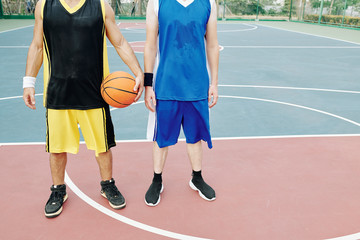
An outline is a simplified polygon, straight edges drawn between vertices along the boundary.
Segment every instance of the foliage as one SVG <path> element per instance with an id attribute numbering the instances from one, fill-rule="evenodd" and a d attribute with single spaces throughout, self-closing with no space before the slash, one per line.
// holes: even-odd
<path id="1" fill-rule="evenodd" d="M 337 25 L 341 25 L 342 23 L 343 16 L 341 15 L 322 15 L 321 22 L 324 23 Z M 353 26 L 360 27 L 360 17 L 351 17 L 345 16 L 344 20 L 344 24 L 349 26 Z M 316 22 L 318 22 L 319 16 L 320 15 L 314 14 L 310 15 L 305 15 L 304 18 L 305 21 Z"/>
<path id="2" fill-rule="evenodd" d="M 360 11 L 360 0 L 324 0 L 323 7 L 324 8 L 328 9 L 330 12 L 331 10 L 330 15 L 342 15 L 342 12 L 344 11 L 344 7 L 346 9 L 348 9 L 349 6 L 353 6 L 355 10 L 356 11 Z M 321 4 L 321 0 L 310 0 L 311 7 L 317 9 L 315 8 L 320 8 Z M 346 5 L 345 7 L 345 3 L 346 1 Z"/>
<path id="3" fill-rule="evenodd" d="M 263 14 L 266 12 L 263 5 L 259 0 L 259 7 L 258 5 L 258 1 L 256 0 L 226 0 L 225 3 L 232 13 L 238 15 L 255 15 L 258 9 L 259 14 Z"/>

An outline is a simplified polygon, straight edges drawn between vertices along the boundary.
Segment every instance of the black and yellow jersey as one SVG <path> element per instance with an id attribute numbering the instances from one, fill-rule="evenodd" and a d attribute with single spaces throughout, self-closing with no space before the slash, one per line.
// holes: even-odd
<path id="1" fill-rule="evenodd" d="M 104 77 L 109 73 L 106 44 L 105 15 L 104 0 L 81 0 L 77 6 L 70 8 L 64 0 L 43 0 L 42 4 L 44 59 L 44 104 L 46 108 L 53 109 L 90 109 L 103 107 L 107 105 L 102 98 L 100 92 L 101 83 Z"/>

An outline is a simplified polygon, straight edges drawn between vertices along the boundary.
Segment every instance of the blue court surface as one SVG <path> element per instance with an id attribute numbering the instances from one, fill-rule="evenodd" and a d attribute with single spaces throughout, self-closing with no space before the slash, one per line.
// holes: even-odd
<path id="1" fill-rule="evenodd" d="M 290 28 L 296 23 L 280 24 L 249 22 L 218 22 L 218 37 L 221 50 L 219 70 L 219 103 L 210 111 L 211 133 L 214 140 L 214 150 L 205 150 L 205 158 L 209 158 L 209 162 L 204 161 L 210 180 L 218 190 L 219 197 L 212 206 L 190 201 L 185 209 L 177 207 L 178 214 L 172 218 L 176 226 L 163 220 L 165 215 L 173 210 L 171 189 L 165 197 L 163 207 L 159 206 L 157 214 L 163 217 L 153 221 L 156 229 L 143 227 L 118 217 L 112 217 L 136 228 L 122 225 L 127 235 L 124 239 L 319 239 L 360 239 L 360 207 L 355 204 L 360 202 L 359 176 L 360 172 L 359 154 L 360 118 L 360 38 L 356 41 L 344 40 L 341 29 L 322 27 L 339 32 L 339 38 L 323 34 L 321 26 L 310 26 L 319 30 L 316 34 Z M 2 152 L 0 164 L 3 174 L 1 186 L 7 189 L 10 182 L 8 178 L 22 178 L 42 186 L 38 190 L 42 199 L 31 199 L 42 209 L 50 183 L 47 162 L 43 161 L 39 168 L 46 173 L 46 183 L 41 183 L 43 176 L 35 170 L 17 172 L 26 157 L 32 155 L 47 159 L 43 147 L 46 135 L 45 110 L 42 104 L 43 93 L 42 68 L 39 73 L 36 88 L 36 111 L 30 110 L 24 104 L 22 98 L 22 79 L 24 75 L 28 48 L 32 38 L 33 26 L 26 26 L 0 32 L 0 148 Z M 144 163 L 151 155 L 151 144 L 145 140 L 148 114 L 142 98 L 138 102 L 124 109 L 111 109 L 116 138 L 119 143 L 129 148 L 123 151 L 134 159 L 133 163 L 141 172 L 145 167 L 151 170 L 151 162 Z M 130 199 L 140 199 L 136 208 L 137 200 L 124 211 L 125 216 L 151 225 L 154 212 L 145 206 L 142 199 L 150 174 L 137 173 L 144 186 L 124 191 Z M 142 67 L 145 36 L 144 22 L 120 22 L 119 26 L 127 41 L 131 43 Z M 129 71 L 109 42 L 108 47 L 110 71 Z M 79 185 L 88 187 L 89 176 L 79 178 L 83 165 L 75 161 L 70 164 L 69 173 Z M 217 217 L 222 220 L 210 222 L 208 227 L 202 225 L 197 228 L 186 223 L 195 211 L 203 221 L 211 221 Z M 72 202 L 66 203 L 74 208 L 83 199 L 70 180 L 66 181 L 74 193 Z M 87 167 L 97 174 L 96 164 L 84 160 L 93 154 L 83 155 L 86 147 L 82 146 L 79 157 Z M 187 163 L 183 160 L 182 165 L 168 162 L 169 172 L 187 172 Z M 29 239 L 51 239 L 49 231 L 42 234 L 39 225 Z M 101 236 L 101 232 L 65 236 L 90 239 Z M 42 215 L 42 210 L 31 212 L 41 220 L 33 220 L 47 226 L 48 222 Z M 127 181 L 138 172 L 125 168 L 121 176 L 128 176 Z M 185 151 L 175 150 L 174 158 L 186 157 Z M 7 222 L 17 222 L 0 217 L 1 225 L 11 227 Z M 4 204 L 10 204 L 9 209 L 17 208 L 4 200 L 2 210 L 11 216 Z M 15 202 L 16 190 L 9 190 L 10 199 Z M 6 238 L 12 234 L 4 228 L 0 231 Z M 194 197 L 190 193 L 181 197 L 181 201 Z M 299 211 L 290 211 L 287 204 L 298 207 Z M 163 229 L 183 234 L 178 235 L 156 230 Z M 269 178 L 274 181 L 269 186 L 265 184 Z M 28 182 L 13 186 L 23 188 Z M 65 222 L 59 220 L 63 229 L 67 226 Z M 297 178 L 289 181 L 283 175 Z M 314 198 L 308 200 L 301 192 Z M 256 221 L 265 222 L 260 226 L 256 226 Z M 24 235 L 19 234 L 13 239 L 20 239 Z M 341 195 L 341 203 L 334 204 Z M 95 223 L 90 221 L 89 226 L 96 227 Z M 121 163 L 115 163 L 115 167 L 122 167 Z M 322 205 L 327 206 L 326 210 L 320 210 Z M 169 180 L 174 186 L 179 182 Z M 87 214 L 84 209 L 77 214 Z M 288 181 L 289 186 L 280 187 Z M 121 150 L 116 150 L 114 154 L 120 154 Z M 202 209 L 210 214 L 204 215 Z M 354 29 L 353 34 L 360 35 Z M 176 202 L 180 206 L 184 202 Z"/>
<path id="2" fill-rule="evenodd" d="M 212 134 L 214 138 L 233 137 L 299 135 L 353 134 L 360 133 L 359 124 L 360 118 L 359 103 L 360 83 L 357 78 L 360 74 L 359 60 L 360 44 L 353 43 L 253 24 L 228 24 L 218 23 L 219 43 L 223 48 L 220 54 L 219 79 L 220 102 L 211 112 L 211 122 Z M 32 38 L 33 27 L 28 27 L 0 33 L 1 84 L 0 103 L 1 122 L 0 127 L 0 143 L 19 142 L 44 142 L 45 130 L 45 112 L 42 106 L 42 69 L 40 70 L 36 87 L 37 111 L 32 111 L 26 108 L 22 100 L 22 76 L 24 75 L 27 51 Z M 140 103 L 125 109 L 113 109 L 112 115 L 116 131 L 116 140 L 144 139 L 147 125 L 147 109 Z M 141 42 L 145 40 L 144 28 L 125 28 L 121 31 L 129 42 Z M 111 71 L 129 71 L 109 43 L 109 59 Z M 143 54 L 139 52 L 137 56 L 143 67 Z"/>

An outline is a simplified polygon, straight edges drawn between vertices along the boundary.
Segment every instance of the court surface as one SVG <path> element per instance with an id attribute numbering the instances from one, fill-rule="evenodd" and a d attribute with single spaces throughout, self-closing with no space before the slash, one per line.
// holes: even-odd
<path id="1" fill-rule="evenodd" d="M 170 149 L 163 176 L 164 186 L 161 203 L 156 207 L 147 207 L 144 202 L 144 196 L 152 178 L 152 143 L 145 139 L 148 113 L 142 100 L 125 109 L 111 109 L 118 145 L 113 149 L 114 161 L 114 177 L 119 189 L 126 198 L 127 208 L 114 211 L 100 194 L 100 178 L 93 152 L 81 145 L 79 155 L 69 155 L 66 179 L 69 197 L 60 216 L 54 219 L 46 219 L 42 211 L 50 193 L 51 178 L 45 146 L 45 110 L 42 106 L 42 68 L 39 73 L 36 88 L 36 111 L 28 110 L 22 100 L 22 79 L 25 69 L 27 50 L 32 38 L 33 22 L 25 21 L 22 27 L 18 22 L 0 31 L 0 159 L 0 185 L 3 192 L 0 199 L 0 239 L 236 239 L 268 239 L 277 240 L 300 239 L 360 239 L 360 81 L 360 32 L 342 29 L 295 23 L 218 22 L 218 37 L 221 47 L 219 73 L 219 102 L 211 111 L 211 126 L 214 148 L 210 150 L 204 147 L 203 173 L 206 181 L 216 190 L 217 198 L 213 203 L 203 200 L 187 185 L 192 175 L 183 140 Z M 145 36 L 144 22 L 122 22 L 118 24 L 126 39 L 131 43 L 142 67 Z M 109 43 L 108 48 L 111 71 L 129 71 Z"/>

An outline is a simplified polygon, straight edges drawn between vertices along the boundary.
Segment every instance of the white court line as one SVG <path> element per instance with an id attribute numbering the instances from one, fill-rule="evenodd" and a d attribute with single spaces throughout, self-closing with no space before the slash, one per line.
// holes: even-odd
<path id="1" fill-rule="evenodd" d="M 8 49 L 15 48 L 29 48 L 29 46 L 0 46 L 0 48 L 5 48 L 3 49 L 10 48 Z"/>
<path id="2" fill-rule="evenodd" d="M 118 220 L 131 225 L 138 228 L 158 234 L 170 237 L 177 239 L 202 239 L 198 238 L 180 234 L 156 228 L 135 221 L 127 218 L 116 213 L 108 209 L 97 203 L 87 196 L 80 191 L 77 187 L 66 174 L 66 181 L 70 188 L 82 199 L 90 205 L 94 207 L 105 214 Z M 266 99 L 254 98 L 235 96 L 218 96 L 225 98 L 232 98 L 253 100 L 262 101 L 281 104 L 305 109 L 317 112 L 337 118 L 358 126 L 360 126 L 360 123 L 351 120 L 331 113 L 316 109 L 300 105 L 293 104 L 289 103 Z M 300 135 L 278 136 L 264 136 L 224 138 L 214 138 L 214 140 L 248 139 L 275 138 L 288 138 L 303 137 L 301 138 L 310 137 L 337 137 L 352 136 L 356 137 L 360 136 L 359 134 L 350 134 L 328 135 Z M 331 239 L 327 240 L 355 240 L 359 239 L 360 233 L 359 233 Z M 46 143 L 0 143 L 0 146 L 13 145 L 42 145 Z M 295 89 L 306 90 L 315 90 L 308 88 L 303 89 L 301 88 L 277 87 L 264 86 L 251 86 L 254 87 L 279 88 Z M 339 91 L 348 93 L 349 91 L 338 90 L 324 89 L 315 89 L 318 91 L 332 91 L 339 92 Z M 132 140 L 132 142 L 150 142 L 147 140 Z M 0 99 L 0 100 L 18 98 L 23 96 L 19 96 L 15 97 L 5 98 Z M 241 85 L 220 85 L 223 86 L 240 87 Z M 142 103 L 144 101 L 140 101 L 134 104 Z M 246 87 L 248 87 L 252 85 L 242 85 Z M 123 140 L 124 141 L 116 141 L 119 142 L 127 142 Z M 115 108 L 110 110 L 117 110 Z M 352 93 L 359 93 L 357 92 L 351 92 Z"/>
<path id="3" fill-rule="evenodd" d="M 217 85 L 220 87 L 231 87 L 250 88 L 260 88 L 279 89 L 284 89 L 297 90 L 316 91 L 334 92 L 343 93 L 350 93 L 359 94 L 360 92 L 360 91 L 341 90 L 333 89 L 328 89 L 310 88 L 291 87 L 272 86 L 268 86 L 250 85 Z"/>
<path id="4" fill-rule="evenodd" d="M 147 225 L 136 221 L 121 215 L 103 206 L 92 199 L 82 192 L 73 182 L 68 175 L 66 171 L 65 173 L 65 181 L 66 183 L 73 192 L 81 199 L 92 207 L 109 216 L 115 219 L 124 223 L 140 229 L 160 235 L 176 239 L 200 240 L 207 240 L 206 238 L 192 237 L 194 236 L 185 235 L 172 232 L 168 231 L 158 228 Z"/>
<path id="5" fill-rule="evenodd" d="M 225 96 L 221 95 L 218 97 L 227 98 L 243 99 L 252 100 L 261 101 L 273 103 L 281 104 L 290 106 L 304 109 L 320 113 L 337 118 L 355 125 L 360 127 L 360 123 L 354 121 L 341 116 L 324 111 L 313 108 L 295 104 L 279 101 L 267 99 L 257 98 L 246 97 L 236 96 Z"/>
<path id="6" fill-rule="evenodd" d="M 30 25 L 28 26 L 20 27 L 8 30 L 2 31 L 1 30 L 0 34 L 3 33 L 9 32 L 22 29 L 30 27 L 33 27 L 35 25 Z"/>
<path id="7" fill-rule="evenodd" d="M 251 48 L 268 49 L 360 49 L 360 46 L 223 46 L 226 48 Z"/>
<path id="8" fill-rule="evenodd" d="M 274 86 L 270 86 L 250 85 L 224 85 L 220 84 L 217 86 L 222 87 L 229 87 L 248 88 L 259 88 L 278 89 L 282 89 L 297 90 L 316 91 L 334 92 L 343 93 L 347 93 L 360 94 L 360 91 L 341 90 L 333 89 L 327 89 L 311 88 L 291 87 Z M 22 98 L 24 96 L 14 96 L 12 97 L 6 97 L 0 98 L 0 102 L 2 100 L 14 99 L 18 98 Z M 39 96 L 44 94 L 42 93 L 38 94 L 35 94 L 35 96 Z M 138 103 L 133 103 L 136 104 Z"/>
<path id="9" fill-rule="evenodd" d="M 259 27 L 252 25 L 242 24 L 245 25 L 252 27 L 247 29 L 243 29 L 227 30 L 219 30 L 216 32 L 221 33 L 234 32 L 249 31 L 255 30 Z"/>
<path id="10" fill-rule="evenodd" d="M 14 48 L 29 48 L 28 44 L 27 46 L 22 46 L 18 45 L 20 46 L 0 46 L 0 50 L 2 48 L 6 49 L 7 48 L 11 49 Z M 138 46 L 133 46 L 136 47 L 144 47 L 145 45 L 145 41 L 132 41 L 128 42 L 129 44 L 132 43 L 144 43 L 144 45 Z M 108 45 L 107 48 L 114 48 L 113 45 Z"/>
<path id="11" fill-rule="evenodd" d="M 338 237 L 330 239 L 325 239 L 328 240 L 359 240 L 360 238 L 360 233 L 357 233 L 349 235 L 346 236 Z"/>
<path id="12" fill-rule="evenodd" d="M 330 37 L 319 35 L 308 33 L 292 30 L 290 30 L 282 28 L 270 26 L 258 24 L 256 25 L 261 26 L 275 29 L 291 32 L 307 35 L 323 38 L 327 38 L 328 39 L 340 41 L 354 44 L 359 45 L 360 45 L 360 43 L 358 43 L 350 41 L 339 39 L 331 37 Z"/>
<path id="13" fill-rule="evenodd" d="M 18 45 L 20 46 L 0 46 L 0 48 L 4 48 L 4 49 L 8 48 L 12 49 L 13 48 L 29 48 L 29 46 L 22 46 Z M 108 48 L 115 48 L 111 45 L 110 45 L 108 46 L 106 47 Z M 131 43 L 130 41 L 129 43 Z"/>
<path id="14" fill-rule="evenodd" d="M 180 234 L 153 227 L 133 220 L 125 217 L 110 210 L 104 207 L 93 200 L 83 193 L 72 181 L 65 172 L 65 182 L 74 193 L 80 198 L 88 204 L 96 209 L 109 216 L 115 219 L 130 225 L 146 231 L 176 239 L 201 239 L 203 238 L 194 237 Z M 317 112 L 337 118 L 348 122 L 355 125 L 360 126 L 360 123 L 351 120 L 331 113 L 316 109 L 300 105 L 277 101 L 273 100 L 256 98 L 245 97 L 235 96 L 220 96 L 218 97 L 227 98 L 244 99 L 260 101 L 268 102 L 286 105 L 305 109 Z M 355 240 L 360 233 L 350 235 L 335 239 L 328 239 L 331 240 Z M 271 138 L 275 138 L 275 136 L 268 136 Z M 353 136 L 360 136 L 358 135 L 350 135 Z M 221 138 L 224 139 L 230 139 L 228 138 Z M 142 103 L 138 102 L 134 104 Z M 254 139 L 255 137 L 251 137 Z M 261 137 L 257 137 L 258 139 Z"/>
<path id="15" fill-rule="evenodd" d="M 263 139 L 277 139 L 298 138 L 328 138 L 349 137 L 360 137 L 360 134 L 318 134 L 313 135 L 309 134 L 311 135 L 287 135 L 265 136 L 257 136 L 235 137 L 213 137 L 212 140 L 216 141 L 237 140 L 242 140 Z M 23 146 L 21 145 L 28 146 L 44 145 L 47 143 L 43 142 L 8 142 L 6 143 L 0 143 L 0 146 Z M 142 139 L 138 139 L 136 140 L 116 140 L 116 143 L 140 143 L 153 142 L 152 140 Z M 184 138 L 179 138 L 179 142 L 183 142 L 187 140 Z M 85 144 L 85 142 L 80 140 L 80 144 Z"/>
<path id="16" fill-rule="evenodd" d="M 0 102 L 1 100 L 5 100 L 14 99 L 23 98 L 23 96 L 14 96 L 12 97 L 6 97 L 0 98 Z M 44 94 L 42 93 L 38 94 L 35 94 L 35 96 L 40 96 Z"/>
<path id="17" fill-rule="evenodd" d="M 241 46 L 221 46 L 224 48 L 235 48 L 262 49 L 360 49 L 360 46 L 253 46 L 249 45 L 247 46 L 243 46 L 239 45 Z M 8 49 L 25 48 L 29 48 L 29 46 L 0 46 L 0 49 Z M 113 46 L 109 44 L 108 48 L 113 48 Z M 134 41 L 137 42 L 143 42 L 141 41 Z M 138 47 L 142 47 L 144 46 L 140 46 Z M 131 43 L 133 42 L 128 42 Z"/>

